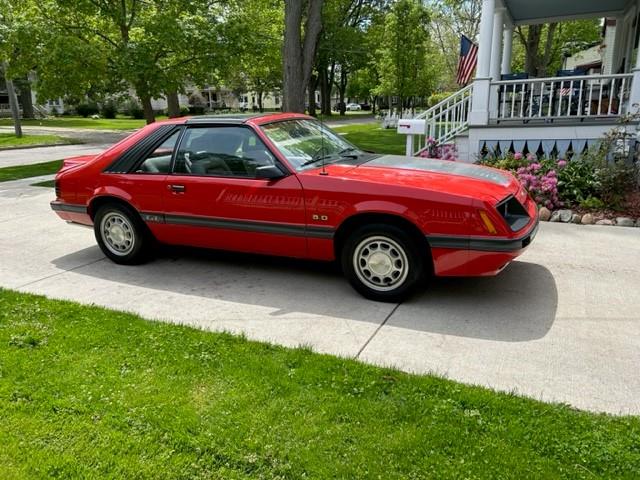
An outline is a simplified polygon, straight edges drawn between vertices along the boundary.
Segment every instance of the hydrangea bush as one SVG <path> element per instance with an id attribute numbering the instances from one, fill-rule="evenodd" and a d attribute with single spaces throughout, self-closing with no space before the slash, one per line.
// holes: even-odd
<path id="1" fill-rule="evenodd" d="M 511 171 L 531 194 L 537 203 L 552 210 L 566 206 L 580 206 L 584 208 L 590 208 L 597 204 L 612 208 L 619 207 L 627 193 L 637 188 L 637 169 L 620 161 L 610 163 L 606 161 L 602 151 L 596 148 L 575 159 L 569 160 L 562 158 L 540 158 L 532 154 L 525 155 L 520 152 L 510 153 L 502 157 L 492 157 L 485 159 L 480 163 L 490 166 Z"/>

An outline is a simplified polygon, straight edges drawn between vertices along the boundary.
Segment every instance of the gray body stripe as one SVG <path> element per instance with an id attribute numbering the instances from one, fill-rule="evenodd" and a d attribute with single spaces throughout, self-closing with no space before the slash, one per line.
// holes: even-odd
<path id="1" fill-rule="evenodd" d="M 333 238 L 334 230 L 329 227 L 318 227 L 299 225 L 275 224 L 261 222 L 202 217 L 149 213 L 142 213 L 142 217 L 146 221 L 180 225 L 198 226 L 202 227 L 211 228 L 228 229 L 261 233 L 329 239 Z"/>
<path id="2" fill-rule="evenodd" d="M 538 227 L 537 221 L 532 228 L 524 235 L 515 239 L 500 239 L 484 238 L 462 237 L 436 236 L 431 236 L 427 235 L 426 237 L 431 247 L 438 248 L 469 250 L 495 252 L 511 252 L 520 250 L 526 247 L 536 235 Z"/>
<path id="3" fill-rule="evenodd" d="M 50 205 L 53 211 L 62 211 L 76 213 L 87 213 L 87 207 L 84 205 L 72 204 L 56 202 L 51 202 Z"/>

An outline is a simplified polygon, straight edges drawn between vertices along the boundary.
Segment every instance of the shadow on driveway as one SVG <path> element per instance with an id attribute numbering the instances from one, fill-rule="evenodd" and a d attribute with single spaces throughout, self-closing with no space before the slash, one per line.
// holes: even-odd
<path id="1" fill-rule="evenodd" d="M 191 296 L 196 310 L 199 297 L 238 304 L 238 312 L 245 305 L 255 305 L 274 309 L 269 316 L 303 313 L 309 315 L 327 316 L 376 323 L 390 311 L 390 305 L 367 301 L 352 290 L 335 264 L 255 255 L 182 248 L 164 248 L 156 260 L 141 266 L 120 266 L 105 260 L 76 269 L 74 273 L 120 284 Z M 544 337 L 555 320 L 558 298 L 555 280 L 549 270 L 541 265 L 516 261 L 496 277 L 435 279 L 422 291 L 400 306 L 385 325 L 424 332 L 508 342 L 530 341 Z M 101 255 L 96 245 L 53 260 L 58 268 L 65 269 Z"/>

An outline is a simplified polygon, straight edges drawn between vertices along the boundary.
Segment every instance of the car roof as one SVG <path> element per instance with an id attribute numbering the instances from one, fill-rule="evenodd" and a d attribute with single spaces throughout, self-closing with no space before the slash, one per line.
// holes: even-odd
<path id="1" fill-rule="evenodd" d="M 250 123 L 260 125 L 267 123 L 289 119 L 302 118 L 313 118 L 306 115 L 291 113 L 267 113 L 255 114 L 251 113 L 247 114 L 237 113 L 239 114 L 226 114 L 206 115 L 194 117 L 188 117 L 185 122 L 187 124 L 242 124 Z"/>

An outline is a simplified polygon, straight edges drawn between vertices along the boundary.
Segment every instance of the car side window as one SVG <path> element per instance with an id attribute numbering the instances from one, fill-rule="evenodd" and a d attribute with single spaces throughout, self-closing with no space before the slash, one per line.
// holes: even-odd
<path id="1" fill-rule="evenodd" d="M 171 161 L 181 130 L 176 130 L 173 134 L 168 137 L 164 142 L 153 150 L 138 167 L 135 171 L 138 173 L 162 173 L 166 174 L 170 172 Z"/>
<path id="2" fill-rule="evenodd" d="M 181 142 L 176 157 L 174 173 L 192 175 L 238 177 L 255 178 L 256 167 L 275 164 L 275 159 L 257 135 L 248 127 L 192 127 L 187 130 Z"/>

